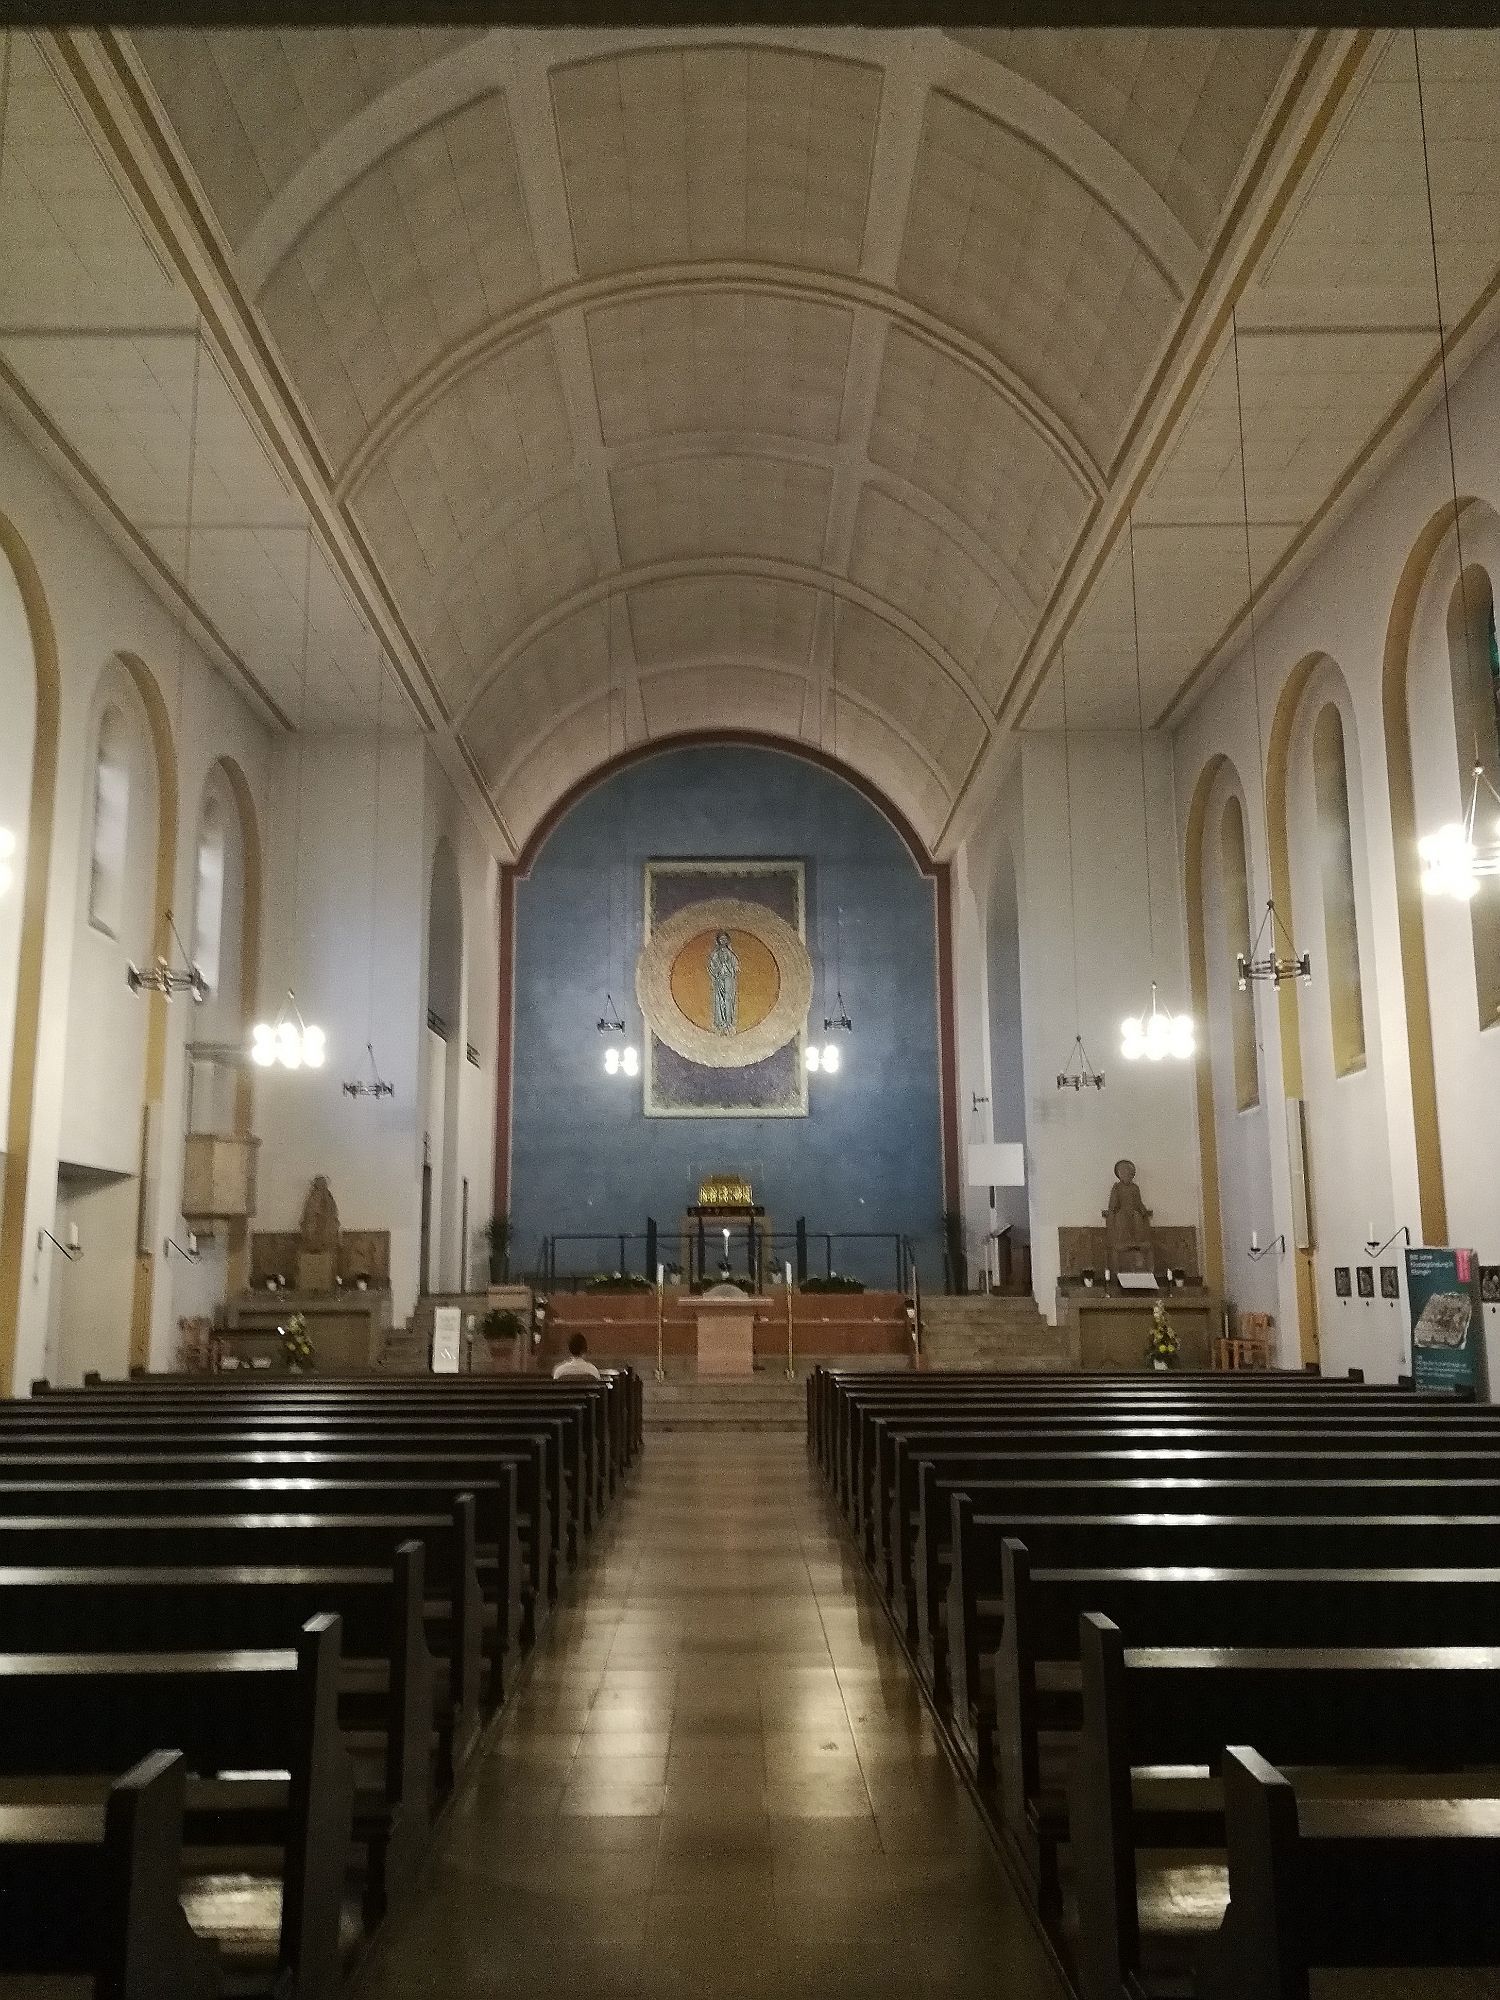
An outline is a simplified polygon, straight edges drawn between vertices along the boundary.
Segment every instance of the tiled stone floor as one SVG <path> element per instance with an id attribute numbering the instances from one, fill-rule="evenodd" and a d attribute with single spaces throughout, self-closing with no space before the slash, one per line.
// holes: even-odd
<path id="1" fill-rule="evenodd" d="M 413 1996 L 718 1996 L 988 1996 L 988 2000 L 1058 2000 L 1062 1993 L 964 1792 L 950 1770 L 882 1615 L 836 1527 L 797 1438 L 769 1435 L 729 1439 L 686 1433 L 654 1437 L 573 1606 L 559 1610 L 516 1706 L 453 1817 L 430 1889 L 381 1944 L 360 2000 Z"/>

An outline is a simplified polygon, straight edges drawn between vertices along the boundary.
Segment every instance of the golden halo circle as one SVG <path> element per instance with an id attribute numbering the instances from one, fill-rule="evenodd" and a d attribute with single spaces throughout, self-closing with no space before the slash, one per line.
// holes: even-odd
<path id="1" fill-rule="evenodd" d="M 765 1059 L 801 1033 L 812 996 L 812 965 L 803 940 L 785 920 L 763 907 L 740 899 L 706 899 L 686 906 L 654 928 L 636 964 L 636 994 L 645 1022 L 661 1041 L 688 1060 L 710 1068 L 742 1068 Z M 734 1033 L 720 1033 L 714 1027 L 708 959 L 720 931 L 728 933 L 739 960 L 738 1002 Z"/>

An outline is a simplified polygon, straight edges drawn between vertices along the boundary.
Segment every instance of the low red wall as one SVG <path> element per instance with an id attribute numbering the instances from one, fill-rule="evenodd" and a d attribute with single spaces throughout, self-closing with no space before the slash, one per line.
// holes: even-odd
<path id="1" fill-rule="evenodd" d="M 793 1353 L 801 1355 L 904 1354 L 909 1346 L 904 1296 L 896 1292 L 850 1295 L 794 1295 L 792 1305 Z M 596 1359 L 654 1358 L 658 1343 L 655 1293 L 596 1295 L 553 1293 L 550 1298 L 547 1331 L 537 1360 L 547 1366 L 565 1354 L 570 1334 L 582 1330 Z M 663 1333 L 663 1354 L 681 1359 L 696 1353 L 696 1301 L 678 1291 L 667 1296 Z M 755 1300 L 754 1349 L 758 1355 L 773 1356 L 787 1352 L 787 1295 L 780 1291 Z"/>

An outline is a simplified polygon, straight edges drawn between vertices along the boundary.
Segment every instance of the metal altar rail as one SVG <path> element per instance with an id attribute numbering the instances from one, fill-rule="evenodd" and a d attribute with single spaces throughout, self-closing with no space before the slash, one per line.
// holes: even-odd
<path id="1" fill-rule="evenodd" d="M 731 1276 L 748 1280 L 760 1291 L 789 1265 L 799 1286 L 815 1275 L 828 1280 L 857 1262 L 859 1280 L 874 1289 L 881 1288 L 872 1281 L 878 1267 L 890 1273 L 892 1290 L 910 1292 L 916 1263 L 911 1241 L 899 1232 L 810 1230 L 801 1218 L 792 1231 L 770 1232 L 748 1229 L 742 1217 L 729 1222 Z M 719 1276 L 719 1259 L 711 1255 L 722 1242 L 721 1231 L 708 1221 L 690 1240 L 692 1271 L 682 1271 L 675 1256 L 662 1254 L 670 1241 L 650 1218 L 642 1232 L 560 1232 L 544 1237 L 529 1281 L 538 1289 L 576 1291 L 601 1274 L 635 1275 L 654 1285 L 659 1266 L 665 1266 L 675 1279 L 697 1286 Z"/>

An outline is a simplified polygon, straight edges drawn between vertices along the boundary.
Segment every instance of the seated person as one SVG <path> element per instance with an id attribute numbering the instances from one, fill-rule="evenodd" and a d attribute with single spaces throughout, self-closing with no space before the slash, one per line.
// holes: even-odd
<path id="1" fill-rule="evenodd" d="M 553 1380 L 581 1379 L 602 1380 L 601 1370 L 587 1358 L 588 1343 L 585 1335 L 580 1331 L 571 1334 L 568 1343 L 569 1358 L 557 1364 L 553 1371 Z"/>

